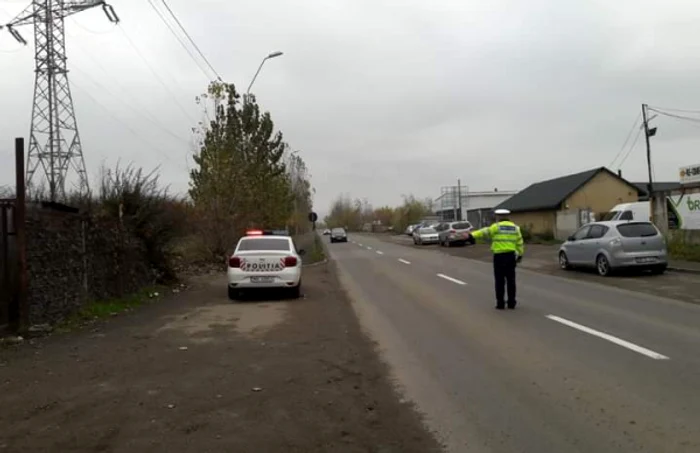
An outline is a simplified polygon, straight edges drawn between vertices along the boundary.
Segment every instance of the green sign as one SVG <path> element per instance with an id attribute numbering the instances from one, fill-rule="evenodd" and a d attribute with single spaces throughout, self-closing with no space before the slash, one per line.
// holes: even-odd
<path id="1" fill-rule="evenodd" d="M 668 208 L 673 211 L 678 220 L 678 228 L 690 230 L 700 230 L 700 193 L 695 193 L 691 194 L 685 194 L 668 197 Z"/>

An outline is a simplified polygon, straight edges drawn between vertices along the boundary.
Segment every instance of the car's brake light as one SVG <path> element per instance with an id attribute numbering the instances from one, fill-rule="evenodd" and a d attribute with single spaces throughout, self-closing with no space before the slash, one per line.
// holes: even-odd
<path id="1" fill-rule="evenodd" d="M 235 257 L 233 256 L 229 258 L 229 262 L 228 263 L 230 268 L 240 268 L 241 264 L 241 260 L 239 257 Z"/>
<path id="2" fill-rule="evenodd" d="M 451 229 L 450 228 L 449 233 L 453 234 L 457 232 L 455 231 L 457 230 Z"/>
<path id="3" fill-rule="evenodd" d="M 295 267 L 297 264 L 297 258 L 293 256 L 288 256 L 284 258 L 284 263 L 285 267 Z"/>
<path id="4" fill-rule="evenodd" d="M 246 235 L 251 236 L 256 235 L 263 235 L 263 231 L 261 230 L 248 230 L 247 232 L 246 230 Z"/>

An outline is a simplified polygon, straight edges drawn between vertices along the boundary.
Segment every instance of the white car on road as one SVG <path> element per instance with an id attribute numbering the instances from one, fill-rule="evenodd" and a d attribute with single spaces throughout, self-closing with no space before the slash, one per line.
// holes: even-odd
<path id="1" fill-rule="evenodd" d="M 304 250 L 297 250 L 292 237 L 281 235 L 275 235 L 270 232 L 256 230 L 247 232 L 246 236 L 240 239 L 233 254 L 229 257 L 227 274 L 228 278 L 228 295 L 231 300 L 237 299 L 242 292 L 259 289 L 282 289 L 288 291 L 291 297 L 296 298 L 300 296 L 302 272 L 302 258 Z"/>

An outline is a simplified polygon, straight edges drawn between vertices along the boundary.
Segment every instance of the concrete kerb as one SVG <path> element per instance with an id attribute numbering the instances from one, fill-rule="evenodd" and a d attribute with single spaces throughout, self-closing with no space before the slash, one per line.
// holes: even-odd
<path id="1" fill-rule="evenodd" d="M 668 266 L 667 271 L 682 273 L 694 274 L 695 275 L 700 275 L 700 269 L 682 268 L 684 267 Z"/>

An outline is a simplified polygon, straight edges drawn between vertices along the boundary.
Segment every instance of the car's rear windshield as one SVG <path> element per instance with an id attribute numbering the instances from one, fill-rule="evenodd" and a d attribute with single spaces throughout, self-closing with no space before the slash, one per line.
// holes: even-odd
<path id="1" fill-rule="evenodd" d="M 471 226 L 472 225 L 468 222 L 459 222 L 461 223 L 456 223 L 452 225 L 452 228 L 455 229 L 469 229 Z"/>
<path id="2" fill-rule="evenodd" d="M 289 240 L 281 238 L 250 238 L 241 240 L 237 251 L 290 251 L 290 244 Z"/>
<path id="3" fill-rule="evenodd" d="M 334 233 L 343 233 L 346 231 L 342 228 L 335 228 L 331 231 Z"/>
<path id="4" fill-rule="evenodd" d="M 649 223 L 629 223 L 625 224 L 617 225 L 617 229 L 623 237 L 645 237 L 656 236 L 658 233 L 656 229 L 653 224 Z"/>
<path id="5" fill-rule="evenodd" d="M 420 228 L 420 233 L 434 233 L 437 231 L 432 227 L 422 227 L 424 228 Z"/>

